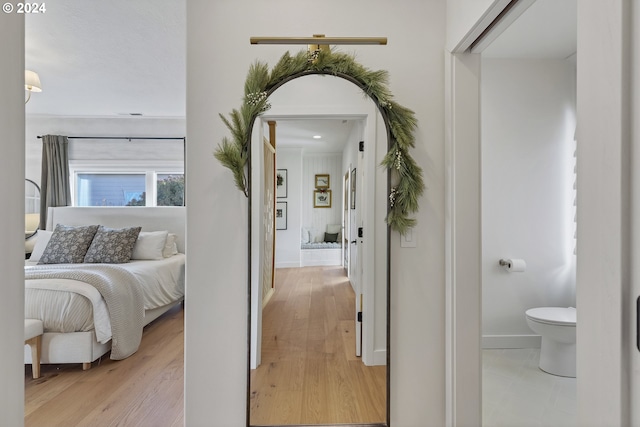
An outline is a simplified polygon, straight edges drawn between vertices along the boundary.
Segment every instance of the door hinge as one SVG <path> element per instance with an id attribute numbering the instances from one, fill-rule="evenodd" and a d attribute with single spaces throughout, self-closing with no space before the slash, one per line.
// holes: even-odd
<path id="1" fill-rule="evenodd" d="M 358 230 L 358 237 L 362 238 L 363 236 L 363 227 L 359 227 Z"/>
<path id="2" fill-rule="evenodd" d="M 359 150 L 360 152 L 364 152 L 364 141 L 360 141 L 359 144 Z"/>
<path id="3" fill-rule="evenodd" d="M 361 311 L 357 313 L 357 320 L 358 322 L 362 322 L 362 313 Z"/>

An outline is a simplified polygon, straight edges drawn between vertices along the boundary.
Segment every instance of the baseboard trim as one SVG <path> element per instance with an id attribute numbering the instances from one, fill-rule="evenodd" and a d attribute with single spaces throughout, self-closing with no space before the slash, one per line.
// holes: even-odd
<path id="1" fill-rule="evenodd" d="M 482 340 L 482 348 L 484 349 L 527 348 L 540 348 L 541 342 L 541 337 L 538 335 L 483 335 Z"/>
<path id="2" fill-rule="evenodd" d="M 294 261 L 296 262 L 277 262 L 275 266 L 275 268 L 298 268 L 301 266 L 299 261 Z"/>
<path id="3" fill-rule="evenodd" d="M 387 354 L 386 350 L 374 350 L 373 355 L 373 362 L 375 366 L 382 366 L 386 365 L 387 358 Z"/>

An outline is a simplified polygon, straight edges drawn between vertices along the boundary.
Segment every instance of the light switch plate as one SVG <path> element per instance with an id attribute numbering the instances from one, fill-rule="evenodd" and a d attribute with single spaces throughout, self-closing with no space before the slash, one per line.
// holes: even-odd
<path id="1" fill-rule="evenodd" d="M 405 234 L 400 236 L 401 242 L 401 247 L 412 248 L 418 247 L 417 246 L 417 234 L 413 228 L 409 228 L 406 232 Z"/>

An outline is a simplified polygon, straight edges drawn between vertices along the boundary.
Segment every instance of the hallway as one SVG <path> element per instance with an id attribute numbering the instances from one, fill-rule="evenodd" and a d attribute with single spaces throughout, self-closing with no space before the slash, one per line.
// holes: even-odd
<path id="1" fill-rule="evenodd" d="M 366 367 L 355 354 L 354 312 L 354 292 L 341 266 L 276 269 L 276 292 L 263 310 L 262 364 L 251 373 L 251 424 L 267 425 L 271 424 L 362 423 L 384 422 L 386 418 L 386 366 Z"/>

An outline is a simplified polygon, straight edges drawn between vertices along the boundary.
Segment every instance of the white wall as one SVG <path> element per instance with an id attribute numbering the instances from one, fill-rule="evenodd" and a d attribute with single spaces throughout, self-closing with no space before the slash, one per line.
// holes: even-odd
<path id="1" fill-rule="evenodd" d="M 276 164 L 278 169 L 287 169 L 288 181 L 287 198 L 276 199 L 276 201 L 286 201 L 288 214 L 287 223 L 287 230 L 276 230 L 276 268 L 300 267 L 300 251 L 301 227 L 311 228 L 315 231 L 317 239 L 324 238 L 327 224 L 340 224 L 342 216 L 342 153 L 312 153 L 304 154 L 303 149 L 289 148 L 279 148 L 277 152 Z M 315 174 L 329 174 L 332 193 L 332 208 L 313 208 L 313 195 Z"/>
<path id="2" fill-rule="evenodd" d="M 24 98 L 24 15 L 2 13 L 0 17 L 0 114 L 0 129 L 2 129 L 2 156 L 0 156 L 0 174 L 3 184 L 0 188 L 0 197 L 3 202 L 3 243 L 0 249 L 0 269 L 2 276 L 1 285 L 4 293 L 0 301 L 0 341 L 2 345 L 0 353 L 0 377 L 2 381 L 0 389 L 0 412 L 3 424 L 20 427 L 24 424 L 24 371 L 23 358 L 24 332 L 21 321 L 24 317 L 24 274 L 23 270 L 24 260 L 23 254 L 24 240 L 23 234 L 24 216 L 24 145 Z"/>
<path id="3" fill-rule="evenodd" d="M 577 73 L 578 161 L 578 228 L 577 305 L 579 309 L 577 329 L 577 409 L 577 425 L 588 427 L 630 425 L 630 410 L 638 412 L 637 401 L 629 401 L 629 381 L 633 376 L 638 382 L 638 373 L 630 370 L 631 357 L 637 358 L 637 350 L 631 337 L 637 315 L 632 303 L 638 293 L 630 294 L 631 272 L 637 273 L 637 268 L 632 267 L 630 255 L 638 252 L 637 240 L 631 243 L 632 230 L 638 230 L 640 218 L 631 208 L 631 199 L 637 200 L 637 188 L 631 187 L 631 179 L 640 168 L 636 158 L 631 162 L 631 153 L 635 153 L 637 146 L 631 144 L 631 123 L 637 122 L 637 111 L 630 112 L 630 88 L 638 88 L 638 70 L 629 66 L 638 48 L 630 52 L 631 29 L 637 29 L 640 23 L 636 13 L 637 1 L 614 0 L 606 2 L 578 2 Z"/>
<path id="4" fill-rule="evenodd" d="M 465 50 L 468 46 L 468 42 L 474 41 L 486 27 L 509 2 L 511 0 L 447 0 L 447 31 L 446 47 L 448 51 L 453 51 L 457 48 L 462 48 L 460 52 Z M 468 40 L 467 44 L 464 40 Z"/>
<path id="5" fill-rule="evenodd" d="M 638 220 L 632 221 L 631 246 L 631 297 L 627 301 L 627 312 L 631 314 L 631 319 L 636 308 L 636 300 L 640 293 L 640 227 L 636 226 Z M 640 85 L 636 76 L 640 76 L 640 55 L 635 55 L 631 61 L 630 73 L 632 77 L 631 107 L 630 111 L 631 117 L 637 117 L 640 112 Z M 640 402 L 640 352 L 632 348 L 630 372 L 631 389 L 629 395 L 630 402 Z M 631 188 L 634 189 L 630 198 L 630 211 L 637 218 L 640 211 L 640 198 L 637 190 L 640 188 L 640 173 L 631 173 Z M 631 38 L 633 46 L 640 46 L 640 8 L 634 7 L 632 13 L 633 30 Z M 631 143 L 633 147 L 640 147 L 640 121 L 634 119 L 631 124 Z M 633 148 L 631 160 L 632 169 L 637 171 L 640 166 L 640 150 Z M 638 325 L 627 330 L 627 341 L 632 343 L 638 339 Z M 631 415 L 630 424 L 635 426 L 640 425 L 640 411 L 634 411 Z"/>
<path id="6" fill-rule="evenodd" d="M 38 116 L 29 115 L 26 120 L 26 177 L 39 184 L 41 179 L 41 163 L 42 147 L 41 140 L 36 137 L 47 134 L 54 134 L 70 136 L 113 136 L 184 137 L 186 133 L 186 118 L 99 117 Z M 105 140 L 72 140 L 69 147 L 71 159 L 93 159 L 97 160 L 114 159 L 124 159 L 133 160 L 140 159 L 140 153 L 144 152 L 147 160 L 151 154 L 154 160 L 183 160 L 183 152 L 182 141 L 147 141 L 135 140 L 131 141 Z"/>
<path id="7" fill-rule="evenodd" d="M 342 153 L 303 153 L 302 186 L 302 192 L 301 196 L 302 208 L 302 227 L 309 227 L 314 230 L 316 241 L 324 241 L 324 235 L 327 225 L 332 225 L 341 224 L 342 220 L 342 191 L 343 185 L 342 162 Z M 330 208 L 314 208 L 315 174 L 328 174 L 330 177 L 330 186 L 332 201 Z"/>
<path id="8" fill-rule="evenodd" d="M 365 125 L 364 121 L 358 121 L 353 124 L 346 144 L 342 154 L 342 175 L 341 180 L 344 181 L 344 175 L 357 165 L 358 147 L 358 143 L 363 140 L 364 129 Z"/>
<path id="9" fill-rule="evenodd" d="M 302 194 L 302 150 L 298 148 L 277 148 L 276 155 L 276 165 L 278 169 L 287 169 L 287 177 L 288 183 L 287 198 L 277 198 L 276 202 L 283 201 L 287 201 L 287 230 L 276 230 L 276 247 L 275 258 L 276 268 L 295 267 L 300 267 L 300 247 L 302 220 L 302 202 L 301 198 Z"/>
<path id="10" fill-rule="evenodd" d="M 539 339 L 527 326 L 524 313 L 528 308 L 544 306 L 575 306 L 574 203 L 574 193 L 575 73 L 574 63 L 563 60 L 533 60 L 483 59 L 481 84 L 482 138 L 482 228 L 483 348 L 497 348 L 539 346 Z M 527 264 L 525 273 L 509 273 L 497 263 L 502 258 L 523 258 Z"/>
<path id="11" fill-rule="evenodd" d="M 246 71 L 257 58 L 274 65 L 286 48 L 282 46 L 251 46 L 248 40 L 251 35 L 273 34 L 275 27 L 279 35 L 304 35 L 320 32 L 330 35 L 365 35 L 380 34 L 390 38 L 387 47 L 373 46 L 346 47 L 348 51 L 356 51 L 358 61 L 373 69 L 389 70 L 391 89 L 398 102 L 414 110 L 419 121 L 414 157 L 423 168 L 428 189 L 421 202 L 421 211 L 417 214 L 419 247 L 400 251 L 398 234 L 392 234 L 391 284 L 392 288 L 391 353 L 391 420 L 397 426 L 440 426 L 444 424 L 444 196 L 443 61 L 445 1 L 405 1 L 394 3 L 392 10 L 384 0 L 347 2 L 327 1 L 318 9 L 313 3 L 288 0 L 268 3 L 253 0 L 241 3 L 228 1 L 187 3 L 188 39 L 188 81 L 199 83 L 187 87 L 187 175 L 196 177 L 188 187 L 187 277 L 186 344 L 186 424 L 190 426 L 218 426 L 241 425 L 245 422 L 246 405 L 247 257 L 246 241 L 247 199 L 233 185 L 231 174 L 211 157 L 212 145 L 228 134 L 223 124 L 214 118 L 239 106 Z M 240 242 L 236 245 L 210 246 L 214 241 Z M 202 40 L 225 40 L 203 44 Z M 311 25 L 308 10 L 314 10 Z"/>

